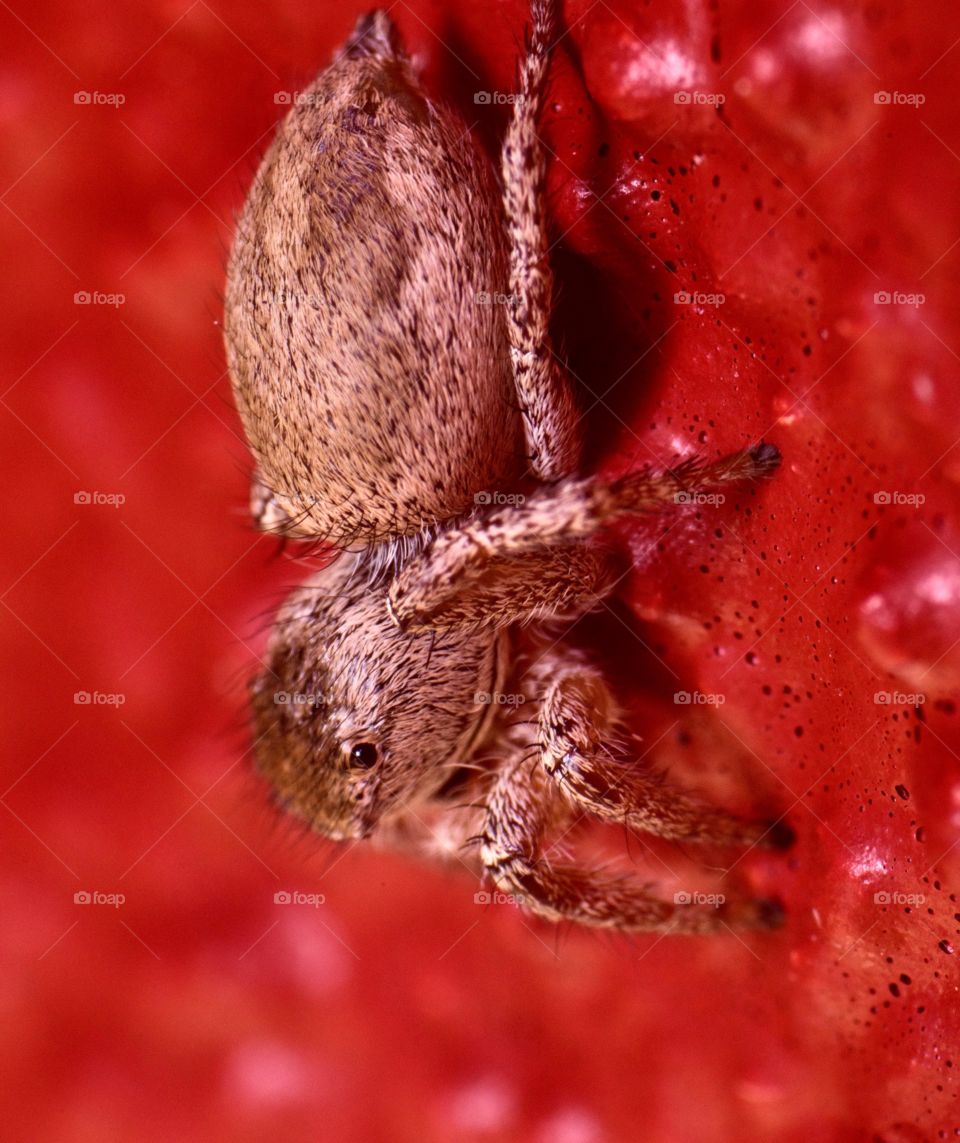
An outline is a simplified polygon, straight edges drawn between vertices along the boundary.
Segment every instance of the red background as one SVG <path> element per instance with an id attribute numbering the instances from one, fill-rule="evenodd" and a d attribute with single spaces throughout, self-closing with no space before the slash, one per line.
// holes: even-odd
<path id="1" fill-rule="evenodd" d="M 714 455 L 765 435 L 783 448 L 784 469 L 763 491 L 622 532 L 636 564 L 613 609 L 584 630 L 608 651 L 653 760 L 729 804 L 787 812 L 800 837 L 792 857 L 745 857 L 730 881 L 784 896 L 789 922 L 779 934 L 629 941 L 534 924 L 508 907 L 477 908 L 470 877 L 363 849 L 334 851 L 273 816 L 245 756 L 244 681 L 255 668 L 272 608 L 306 570 L 250 531 L 245 510 L 247 458 L 223 369 L 219 294 L 234 213 L 282 107 L 274 95 L 303 88 L 352 26 L 358 4 L 153 0 L 144 4 L 0 3 L 0 209 L 5 517 L 1 618 L 4 656 L 0 1020 L 4 1134 L 35 1139 L 529 1139 L 549 1143 L 613 1140 L 932 1140 L 957 1135 L 957 915 L 960 742 L 953 702 L 960 675 L 958 272 L 960 249 L 959 12 L 948 2 L 650 4 L 570 0 L 544 119 L 559 285 L 558 326 L 585 406 L 592 464 L 618 469 L 698 449 Z M 473 103 L 476 90 L 510 92 L 525 5 L 400 2 L 392 11 L 431 91 L 456 105 L 493 152 L 505 108 Z M 629 843 L 639 877 L 710 888 L 721 858 Z M 677 689 L 724 694 L 722 708 L 677 708 Z M 725 94 L 723 110 L 674 102 L 677 89 Z M 279 889 L 324 894 L 322 907 L 274 905 Z M 677 290 L 723 293 L 722 305 L 675 305 Z M 122 906 L 74 904 L 76 891 L 124 894 Z M 74 303 L 78 290 L 125 295 L 121 305 Z M 74 503 L 79 491 L 123 495 L 122 506 Z M 75 704 L 78 691 L 123 695 L 123 705 Z M 924 296 L 921 303 L 877 304 L 877 290 Z M 74 101 L 82 91 L 123 94 L 124 104 Z M 876 91 L 922 94 L 925 101 L 876 103 Z M 924 698 L 878 705 L 876 692 Z"/>

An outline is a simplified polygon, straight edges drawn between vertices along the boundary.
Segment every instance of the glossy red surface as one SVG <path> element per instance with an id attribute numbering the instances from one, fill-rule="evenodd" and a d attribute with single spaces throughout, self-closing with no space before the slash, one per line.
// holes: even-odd
<path id="1" fill-rule="evenodd" d="M 765 488 L 621 531 L 635 562 L 614 609 L 583 630 L 606 649 L 653 760 L 732 806 L 786 812 L 800 836 L 791 856 L 746 856 L 729 883 L 783 896 L 788 925 L 775 935 L 623 940 L 536 925 L 508 908 L 477 908 L 471 878 L 364 849 L 334 852 L 273 816 L 244 756 L 244 680 L 254 669 L 271 609 L 306 570 L 249 531 L 245 506 L 246 451 L 228 393 L 218 327 L 224 253 L 252 168 L 284 106 L 343 38 L 360 8 L 332 3 L 160 0 L 138 4 L 1 4 L 0 155 L 6 543 L 3 547 L 4 766 L 0 1022 L 4 1135 L 34 1139 L 534 1140 L 538 1143 L 878 1140 L 911 1143 L 957 1135 L 960 734 L 954 705 L 960 673 L 958 458 L 960 116 L 956 78 L 960 13 L 947 2 L 649 4 L 576 0 L 566 6 L 545 121 L 560 297 L 557 325 L 585 404 L 592 465 L 609 472 L 698 450 L 718 454 L 764 435 L 784 451 L 783 471 Z M 474 101 L 475 91 L 510 92 L 525 10 L 516 0 L 480 5 L 415 1 L 393 11 L 435 94 L 455 104 L 493 151 L 506 108 Z M 670 886 L 715 884 L 720 856 L 629 843 L 638 874 Z M 278 890 L 324 895 L 323 905 L 275 905 Z M 723 696 L 722 704 L 676 705 L 679 690 Z M 75 905 L 74 893 L 96 891 L 125 901 Z"/>

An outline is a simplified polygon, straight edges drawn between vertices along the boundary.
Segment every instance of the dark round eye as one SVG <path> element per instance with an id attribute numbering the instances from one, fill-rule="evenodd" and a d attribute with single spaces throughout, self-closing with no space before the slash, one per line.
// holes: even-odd
<path id="1" fill-rule="evenodd" d="M 376 746 L 370 743 L 359 743 L 352 748 L 350 756 L 352 764 L 360 768 L 368 769 L 374 766 L 378 759 L 378 752 Z"/>

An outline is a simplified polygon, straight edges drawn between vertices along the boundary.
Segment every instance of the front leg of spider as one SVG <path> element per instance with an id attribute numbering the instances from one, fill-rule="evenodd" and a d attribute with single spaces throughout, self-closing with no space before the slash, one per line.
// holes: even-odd
<path id="1" fill-rule="evenodd" d="M 500 769 L 488 799 L 481 839 L 481 859 L 487 873 L 501 891 L 514 895 L 532 913 L 550 921 L 568 920 L 582 925 L 625 932 L 712 933 L 726 929 L 774 928 L 783 914 L 775 902 L 744 899 L 726 901 L 720 908 L 697 904 L 684 905 L 666 901 L 628 877 L 551 859 L 544 848 L 549 831 L 571 820 L 571 807 L 538 759 L 521 756 Z"/>
<path id="2" fill-rule="evenodd" d="M 499 890 L 516 895 L 533 913 L 552 921 L 567 919 L 580 924 L 629 932 L 709 933 L 728 928 L 771 928 L 779 924 L 783 915 L 777 902 L 733 897 L 719 907 L 666 901 L 630 877 L 550 859 L 546 849 L 549 835 L 587 815 L 663 836 L 693 841 L 741 844 L 771 841 L 769 827 L 743 821 L 667 785 L 660 777 L 625 759 L 617 745 L 618 716 L 613 698 L 600 674 L 572 650 L 541 658 L 528 682 L 531 689 L 547 684 L 538 717 L 538 740 L 533 753 L 519 749 L 512 760 L 501 768 L 488 796 L 481 838 L 481 861 Z"/>
<path id="3" fill-rule="evenodd" d="M 623 727 L 614 698 L 601 672 L 574 654 L 559 655 L 551 651 L 537 666 L 546 686 L 540 709 L 538 743 L 540 764 L 576 809 L 605 821 L 666 838 L 697 843 L 741 846 L 758 845 L 781 848 L 790 843 L 790 835 L 785 823 L 750 822 L 701 801 L 665 781 L 662 775 L 640 765 L 629 757 L 618 733 Z"/>

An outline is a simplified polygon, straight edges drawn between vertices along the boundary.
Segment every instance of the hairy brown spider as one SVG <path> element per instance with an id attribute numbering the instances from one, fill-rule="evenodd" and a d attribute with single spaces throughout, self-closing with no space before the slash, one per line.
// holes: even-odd
<path id="1" fill-rule="evenodd" d="M 543 200 L 545 162 L 536 130 L 554 20 L 549 0 L 533 0 L 531 33 L 501 157 L 502 190 L 461 119 L 428 99 L 382 10 L 363 18 L 333 64 L 297 99 L 260 167 L 240 220 L 228 272 L 225 337 L 235 394 L 257 465 L 251 504 L 260 528 L 352 549 L 293 594 L 279 613 L 268 650 L 270 667 L 253 684 L 258 764 L 287 807 L 331 839 L 368 838 L 470 863 L 540 916 L 623 930 L 703 931 L 774 923 L 778 911 L 767 902 L 743 900 L 721 907 L 663 901 L 635 881 L 546 856 L 550 833 L 582 814 L 671 838 L 744 846 L 782 842 L 785 831 L 742 820 L 668 785 L 619 749 L 621 717 L 608 685 L 586 654 L 522 626 L 531 620 L 582 615 L 610 589 L 610 552 L 597 535 L 612 518 L 674 504 L 679 495 L 769 476 L 779 465 L 778 449 L 766 443 L 710 462 L 694 458 L 660 474 L 641 472 L 610 483 L 578 476 L 578 412 L 548 335 L 552 288 Z M 528 697 L 519 709 L 484 700 L 513 692 Z M 484 296 L 506 295 L 510 304 L 481 304 Z M 487 490 L 529 490 L 491 497 Z"/>

